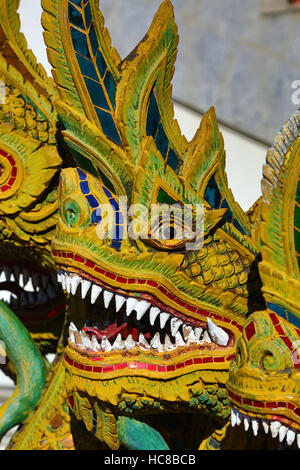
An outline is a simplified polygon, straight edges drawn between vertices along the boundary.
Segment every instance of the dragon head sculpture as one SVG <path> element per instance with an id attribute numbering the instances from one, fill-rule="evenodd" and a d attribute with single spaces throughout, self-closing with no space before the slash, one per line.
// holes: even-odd
<path id="1" fill-rule="evenodd" d="M 20 23 L 17 11 L 19 4 L 18 0 L 9 1 L 3 0 L 0 7 L 0 75 L 2 95 L 0 109 L 0 281 L 1 297 L 23 322 L 40 345 L 43 352 L 54 352 L 64 319 L 65 304 L 63 293 L 56 279 L 55 270 L 50 251 L 50 241 L 55 228 L 58 208 L 57 193 L 58 173 L 63 161 L 59 154 L 56 136 L 57 128 L 57 116 L 52 104 L 55 93 L 54 82 L 47 77 L 45 70 L 37 63 L 31 51 L 27 51 L 27 43 L 20 31 Z"/>
<path id="2" fill-rule="evenodd" d="M 299 131 L 300 115 L 298 111 L 285 125 L 274 141 L 274 145 L 268 152 L 262 184 L 263 198 L 255 230 L 262 256 L 262 260 L 259 267 L 267 309 L 253 314 L 246 320 L 242 336 L 237 345 L 237 356 L 230 371 L 228 386 L 229 396 L 233 406 L 232 425 L 244 423 L 246 431 L 251 427 L 257 436 L 259 428 L 280 441 L 284 445 L 300 447 L 300 387 L 299 360 L 300 322 L 299 318 L 300 296 L 300 254 L 300 172 Z"/>
<path id="3" fill-rule="evenodd" d="M 189 142 L 182 136 L 173 111 L 171 82 L 177 50 L 178 36 L 171 3 L 167 0 L 160 7 L 147 34 L 134 51 L 123 62 L 113 48 L 96 0 L 42 0 L 44 36 L 58 91 L 54 106 L 64 126 L 63 137 L 73 154 L 75 165 L 62 171 L 59 189 L 59 218 L 52 244 L 52 255 L 57 265 L 59 280 L 70 297 L 71 312 L 68 345 L 65 352 L 66 386 L 71 410 L 95 436 L 113 448 L 119 448 L 116 416 L 138 417 L 159 428 L 164 437 L 183 440 L 184 428 L 198 446 L 209 421 L 222 427 L 231 413 L 225 387 L 229 368 L 247 313 L 257 309 L 255 292 L 248 292 L 248 274 L 255 269 L 257 252 L 250 237 L 251 223 L 234 199 L 227 183 L 224 146 L 213 108 L 207 112 L 193 140 Z M 164 414 L 185 417 L 177 437 L 170 416 L 164 428 Z M 203 207 L 201 228 L 194 229 L 196 209 Z M 183 212 L 188 205 L 190 225 L 183 230 Z M 164 204 L 174 210 L 170 217 L 159 216 Z M 110 230 L 108 211 L 112 214 L 114 230 Z M 129 225 L 134 228 L 135 237 L 130 235 Z M 152 212 L 151 225 L 146 215 Z"/>

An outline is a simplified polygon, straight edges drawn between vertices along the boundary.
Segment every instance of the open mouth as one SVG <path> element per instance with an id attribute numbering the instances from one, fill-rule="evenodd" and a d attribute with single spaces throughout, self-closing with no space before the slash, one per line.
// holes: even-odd
<path id="1" fill-rule="evenodd" d="M 81 296 L 87 305 L 87 315 L 86 322 L 82 330 L 78 331 L 75 325 L 71 323 L 69 330 L 69 345 L 82 352 L 103 353 L 109 353 L 115 351 L 137 350 L 151 352 L 153 355 L 166 352 L 171 353 L 176 350 L 205 349 L 210 350 L 227 348 L 235 340 L 230 336 L 230 332 L 218 326 L 210 319 L 205 323 L 186 317 L 181 313 L 176 314 L 152 296 L 148 294 L 134 292 L 130 293 L 99 284 L 77 274 L 60 269 L 58 273 L 58 281 L 69 294 Z"/>
<path id="2" fill-rule="evenodd" d="M 54 301 L 63 295 L 62 289 L 57 282 L 55 274 L 50 274 L 36 272 L 32 272 L 18 266 L 5 266 L 1 268 L 0 275 L 0 299 L 4 302 L 14 311 L 20 311 L 37 310 L 35 309 L 43 310 L 43 307 L 49 309 L 49 303 Z"/>
<path id="3" fill-rule="evenodd" d="M 232 427 L 241 425 L 245 425 L 244 426 L 245 431 L 252 429 L 254 436 L 258 435 L 259 428 L 262 427 L 265 433 L 266 434 L 270 434 L 274 439 L 278 438 L 280 443 L 290 445 L 296 444 L 300 450 L 300 433 L 290 425 L 289 425 L 283 417 L 279 416 L 274 416 L 270 419 L 255 417 L 251 417 L 247 414 L 236 409 L 237 408 L 232 408 L 231 413 L 231 423 Z"/>

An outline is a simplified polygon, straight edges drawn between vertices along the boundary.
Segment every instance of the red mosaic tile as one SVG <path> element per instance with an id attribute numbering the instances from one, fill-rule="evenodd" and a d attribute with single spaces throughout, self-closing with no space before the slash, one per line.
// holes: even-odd
<path id="1" fill-rule="evenodd" d="M 104 273 L 105 275 L 105 271 L 102 269 L 96 266 L 94 269 L 94 271 L 98 273 L 103 275 Z"/>
<path id="2" fill-rule="evenodd" d="M 127 279 L 119 276 L 116 278 L 116 281 L 120 283 L 125 284 L 127 283 Z"/>
<path id="3" fill-rule="evenodd" d="M 15 162 L 14 158 L 10 155 L 7 155 L 7 158 L 9 162 L 12 166 L 15 166 Z"/>
<path id="4" fill-rule="evenodd" d="M 68 253 L 67 255 L 67 259 L 73 259 L 73 254 L 72 253 Z"/>
<path id="5" fill-rule="evenodd" d="M 167 367 L 165 366 L 158 366 L 158 372 L 166 372 L 167 371 Z"/>
<path id="6" fill-rule="evenodd" d="M 174 365 L 170 365 L 168 366 L 167 367 L 167 372 L 172 372 L 176 370 L 175 366 Z"/>
<path id="7" fill-rule="evenodd" d="M 78 255 L 75 255 L 74 259 L 76 262 L 84 264 L 85 263 L 85 259 Z"/>
<path id="8" fill-rule="evenodd" d="M 266 402 L 266 407 L 269 408 L 277 408 L 277 402 L 268 402 L 267 404 Z"/>
<path id="9" fill-rule="evenodd" d="M 115 371 L 114 370 L 114 366 L 105 366 L 107 367 L 103 367 L 102 371 L 104 372 L 102 373 L 107 373 Z"/>
<path id="10" fill-rule="evenodd" d="M 197 312 L 197 308 L 191 305 L 186 305 L 186 308 L 187 310 L 192 312 L 195 313 Z"/>
<path id="11" fill-rule="evenodd" d="M 3 186 L 1 188 L 2 193 L 3 192 L 5 192 L 11 188 L 7 185 Z"/>
<path id="12" fill-rule="evenodd" d="M 194 361 L 195 366 L 196 365 L 204 363 L 203 362 L 202 358 L 195 358 Z"/>
<path id="13" fill-rule="evenodd" d="M 205 357 L 207 358 L 203 358 L 203 364 L 213 363 L 213 358 L 211 357 Z"/>
<path id="14" fill-rule="evenodd" d="M 143 285 L 146 284 L 146 280 L 139 279 L 138 282 L 139 285 Z"/>
<path id="15" fill-rule="evenodd" d="M 93 372 L 96 373 L 102 373 L 102 367 L 98 367 L 94 366 L 93 368 Z"/>
<path id="16" fill-rule="evenodd" d="M 137 280 L 133 279 L 128 279 L 128 284 L 131 284 L 129 285 L 133 284 L 137 284 Z"/>
<path id="17" fill-rule="evenodd" d="M 18 168 L 14 167 L 13 166 L 12 171 L 11 173 L 12 177 L 16 177 L 17 175 L 17 169 Z"/>
<path id="18" fill-rule="evenodd" d="M 193 359 L 191 359 L 187 361 L 183 364 L 186 366 L 194 365 L 193 364 Z"/>
<path id="19" fill-rule="evenodd" d="M 89 268 L 94 269 L 95 265 L 95 263 L 90 261 L 91 260 L 86 260 L 85 262 L 85 266 L 87 266 Z"/>
<path id="20" fill-rule="evenodd" d="M 269 315 L 274 325 L 274 326 L 278 324 L 279 324 L 280 320 L 279 322 L 279 319 L 275 313 L 270 313 Z"/>
<path id="21" fill-rule="evenodd" d="M 285 337 L 281 337 L 281 338 L 290 350 L 293 350 L 293 346 L 290 340 L 288 339 L 290 338 Z"/>
<path id="22" fill-rule="evenodd" d="M 184 363 L 180 363 L 175 366 L 177 370 L 178 369 L 184 368 Z"/>
<path id="23" fill-rule="evenodd" d="M 225 362 L 225 358 L 223 357 L 215 357 L 214 360 L 215 363 L 220 363 Z"/>
<path id="24" fill-rule="evenodd" d="M 282 328 L 281 325 L 276 325 L 275 327 L 276 331 L 280 334 L 278 335 L 283 335 L 284 337 L 285 333 Z"/>
<path id="25" fill-rule="evenodd" d="M 252 406 L 252 402 L 253 404 L 252 400 L 251 400 L 244 398 L 243 397 L 242 402 L 247 405 Z"/>
<path id="26" fill-rule="evenodd" d="M 156 371 L 157 367 L 157 366 L 152 364 L 148 364 L 147 367 L 148 370 L 151 371 Z"/>
<path id="27" fill-rule="evenodd" d="M 287 405 L 288 409 L 293 411 L 296 407 L 295 405 L 291 403 L 287 403 Z M 286 407 L 286 404 L 285 405 Z"/>
<path id="28" fill-rule="evenodd" d="M 112 280 L 115 280 L 117 276 L 116 275 L 109 272 L 106 272 L 105 275 L 106 277 Z"/>
<path id="29" fill-rule="evenodd" d="M 227 361 L 230 361 L 235 359 L 235 354 L 232 355 L 228 357 L 227 356 Z"/>
<path id="30" fill-rule="evenodd" d="M 138 369 L 147 369 L 147 364 L 145 363 L 138 363 Z"/>
<path id="31" fill-rule="evenodd" d="M 12 186 L 14 183 L 16 179 L 16 177 L 11 177 L 7 184 L 10 186 Z"/>
<path id="32" fill-rule="evenodd" d="M 119 364 L 118 364 L 114 366 L 115 368 L 115 370 L 122 370 L 126 368 L 128 364 L 126 363 L 121 363 Z"/>
<path id="33" fill-rule="evenodd" d="M 93 368 L 94 367 L 85 365 L 84 368 L 85 371 L 88 372 L 93 372 Z"/>
<path id="34" fill-rule="evenodd" d="M 158 283 L 153 281 L 148 280 L 147 283 L 149 286 L 156 288 L 158 287 Z"/>

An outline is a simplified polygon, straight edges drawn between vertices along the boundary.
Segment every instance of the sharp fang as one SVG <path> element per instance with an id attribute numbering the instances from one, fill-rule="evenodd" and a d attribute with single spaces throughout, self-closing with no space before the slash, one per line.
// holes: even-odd
<path id="1" fill-rule="evenodd" d="M 99 286 L 95 284 L 93 284 L 91 294 L 91 304 L 94 305 L 99 296 L 102 291 L 102 288 Z"/>
<path id="2" fill-rule="evenodd" d="M 166 334 L 164 346 L 163 345 L 164 349 L 164 350 L 169 351 L 173 350 L 175 348 L 171 341 L 170 337 L 167 335 Z"/>
<path id="3" fill-rule="evenodd" d="M 150 303 L 144 300 L 137 302 L 135 309 L 137 313 L 137 320 L 141 320 L 144 315 L 149 308 L 150 307 Z"/>
<path id="4" fill-rule="evenodd" d="M 70 328 L 69 330 L 69 338 L 72 343 L 75 343 L 75 337 L 74 330 L 73 332 Z"/>
<path id="5" fill-rule="evenodd" d="M 203 329 L 201 328 L 195 328 L 195 336 L 197 341 L 200 341 L 200 338 L 203 332 Z"/>
<path id="6" fill-rule="evenodd" d="M 63 273 L 61 278 L 61 282 L 63 290 L 65 291 L 66 289 L 66 274 Z M 36 288 L 36 287 L 33 280 L 33 276 L 31 279 L 34 290 L 35 292 Z"/>
<path id="7" fill-rule="evenodd" d="M 115 340 L 113 345 L 112 348 L 114 350 L 119 350 L 123 349 L 123 345 L 121 333 L 119 333 Z"/>
<path id="8" fill-rule="evenodd" d="M 203 335 L 203 336 L 202 340 L 207 343 L 211 343 L 212 342 L 210 337 L 207 331 L 205 331 Z"/>
<path id="9" fill-rule="evenodd" d="M 96 337 L 94 336 L 92 336 L 92 340 L 91 341 L 92 345 L 92 349 L 96 351 L 98 351 L 100 348 L 100 346 L 98 342 Z"/>
<path id="10" fill-rule="evenodd" d="M 259 428 L 259 424 L 258 420 L 252 419 L 252 428 L 254 436 L 257 436 Z"/>
<path id="11" fill-rule="evenodd" d="M 283 442 L 284 438 L 285 439 L 288 429 L 286 426 L 281 425 L 279 431 L 279 442 Z"/>
<path id="12" fill-rule="evenodd" d="M 250 420 L 249 418 L 245 416 L 244 419 L 244 428 L 246 432 L 247 432 L 250 426 Z"/>
<path id="13" fill-rule="evenodd" d="M 68 273 L 66 276 L 66 290 L 69 295 L 71 292 L 71 279 Z"/>
<path id="14" fill-rule="evenodd" d="M 150 310 L 150 322 L 151 326 L 153 326 L 158 315 L 159 315 L 160 311 L 161 310 L 156 307 L 152 307 Z"/>
<path id="15" fill-rule="evenodd" d="M 286 439 L 287 443 L 289 446 L 292 445 L 295 439 L 296 434 L 295 433 L 293 430 L 288 430 Z"/>
<path id="16" fill-rule="evenodd" d="M 208 318 L 207 320 L 208 330 L 210 336 L 217 345 L 224 346 L 224 347 L 228 345 L 229 339 L 229 335 L 221 328 L 216 325 L 212 320 Z"/>
<path id="17" fill-rule="evenodd" d="M 279 431 L 281 424 L 279 421 L 273 421 L 272 423 L 271 421 L 270 428 L 272 437 L 275 438 L 278 436 Z"/>
<path id="18" fill-rule="evenodd" d="M 6 276 L 4 271 L 2 271 L 0 277 L 0 283 L 7 281 L 6 280 Z"/>
<path id="19" fill-rule="evenodd" d="M 78 331 L 74 323 L 72 322 L 71 322 L 69 327 L 73 332 L 77 332 Z"/>
<path id="20" fill-rule="evenodd" d="M 197 341 L 196 337 L 193 330 L 192 329 L 187 339 L 187 345 L 189 345 L 193 343 L 196 343 Z"/>
<path id="21" fill-rule="evenodd" d="M 74 334 L 75 338 L 75 341 L 77 345 L 81 345 L 82 343 L 82 337 L 80 332 L 76 331 Z"/>
<path id="22" fill-rule="evenodd" d="M 262 420 L 262 424 L 265 434 L 268 434 L 269 430 L 269 424 L 267 420 Z"/>
<path id="23" fill-rule="evenodd" d="M 91 286 L 91 282 L 87 280 L 81 280 L 81 285 L 82 299 L 85 299 L 89 290 Z"/>
<path id="24" fill-rule="evenodd" d="M 183 323 L 179 318 L 177 318 L 173 317 L 171 320 L 171 326 L 170 324 L 171 329 L 171 333 L 173 337 L 176 337 L 176 335 L 180 327 Z"/>
<path id="25" fill-rule="evenodd" d="M 176 343 L 176 347 L 186 346 L 185 345 L 185 343 L 180 333 L 181 332 L 177 332 L 175 336 Z"/>
<path id="26" fill-rule="evenodd" d="M 134 298 L 128 298 L 126 304 L 126 315 L 129 317 L 132 312 L 135 308 L 137 303 L 137 300 Z"/>
<path id="27" fill-rule="evenodd" d="M 162 330 L 165 326 L 170 316 L 171 315 L 165 312 L 164 312 L 160 314 L 160 326 Z"/>
<path id="28" fill-rule="evenodd" d="M 78 275 L 77 275 L 70 277 L 71 287 L 71 292 L 73 296 L 75 296 L 79 284 L 81 279 Z"/>
<path id="29" fill-rule="evenodd" d="M 112 350 L 112 347 L 108 339 L 104 336 L 102 339 L 102 341 L 101 345 L 102 349 L 108 352 Z"/>
<path id="30" fill-rule="evenodd" d="M 189 335 L 192 330 L 192 327 L 188 325 L 186 325 L 184 324 L 182 328 L 183 333 L 183 337 L 186 342 L 187 340 L 187 339 Z"/>
<path id="31" fill-rule="evenodd" d="M 113 293 L 105 290 L 104 293 L 104 305 L 107 310 L 109 306 L 112 299 L 114 295 Z"/>
<path id="32" fill-rule="evenodd" d="M 242 417 L 239 411 L 237 409 L 236 411 L 236 417 L 237 425 L 240 426 L 242 421 Z"/>
<path id="33" fill-rule="evenodd" d="M 139 346 L 144 348 L 148 350 L 149 348 L 150 350 L 150 346 L 143 334 L 141 333 L 139 336 Z"/>
<path id="34" fill-rule="evenodd" d="M 151 347 L 155 349 L 158 349 L 159 352 L 162 352 L 163 349 L 162 346 L 160 339 L 160 334 L 157 332 L 153 338 L 150 343 Z"/>
<path id="35" fill-rule="evenodd" d="M 126 300 L 127 299 L 120 295 L 115 295 L 116 309 L 116 313 L 118 313 L 122 307 Z"/>
<path id="36" fill-rule="evenodd" d="M 126 339 L 124 342 L 124 344 L 127 350 L 128 349 L 133 349 L 135 347 L 135 343 L 133 339 L 131 333 Z"/>
<path id="37" fill-rule="evenodd" d="M 236 417 L 235 410 L 232 409 L 231 412 L 231 426 L 234 427 L 235 427 L 236 423 Z"/>

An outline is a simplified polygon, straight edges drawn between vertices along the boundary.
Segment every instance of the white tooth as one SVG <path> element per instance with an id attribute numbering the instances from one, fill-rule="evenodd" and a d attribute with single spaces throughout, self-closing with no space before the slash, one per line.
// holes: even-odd
<path id="1" fill-rule="evenodd" d="M 293 444 L 296 435 L 294 431 L 289 429 L 287 433 L 287 435 L 286 439 L 287 443 L 289 446 Z"/>
<path id="2" fill-rule="evenodd" d="M 150 307 L 150 303 L 144 300 L 140 301 L 139 301 L 135 307 L 135 311 L 137 312 L 137 320 L 141 320 L 144 315 L 149 308 Z"/>
<path id="3" fill-rule="evenodd" d="M 242 416 L 238 410 L 236 410 L 236 415 L 237 425 L 239 426 L 241 424 L 242 420 Z"/>
<path id="4" fill-rule="evenodd" d="M 92 344 L 92 348 L 94 351 L 98 351 L 100 348 L 100 346 L 98 342 L 96 337 L 94 336 L 92 336 L 92 341 L 91 339 Z"/>
<path id="5" fill-rule="evenodd" d="M 67 274 L 63 273 L 61 278 L 61 282 L 63 290 L 65 291 L 66 289 L 66 275 Z M 32 280 L 32 284 L 35 291 L 35 287 L 33 282 L 33 278 L 29 279 Z"/>
<path id="6" fill-rule="evenodd" d="M 123 349 L 124 346 L 123 345 L 121 333 L 119 333 L 116 338 L 112 347 L 113 350 L 119 350 Z"/>
<path id="7" fill-rule="evenodd" d="M 252 428 L 254 436 L 257 436 L 259 427 L 259 423 L 258 420 L 254 419 L 252 419 Z"/>
<path id="8" fill-rule="evenodd" d="M 150 310 L 150 322 L 151 326 L 153 326 L 158 315 L 159 315 L 160 311 L 161 310 L 156 307 L 152 307 Z"/>
<path id="9" fill-rule="evenodd" d="M 58 270 L 57 277 L 57 282 L 60 283 L 62 282 L 62 276 L 63 276 L 61 272 L 59 271 Z"/>
<path id="10" fill-rule="evenodd" d="M 139 336 L 139 346 L 143 348 L 150 349 L 150 346 L 143 334 L 141 333 Z"/>
<path id="11" fill-rule="evenodd" d="M 223 346 L 227 346 L 227 345 L 229 341 L 229 336 L 223 329 L 219 327 L 209 318 L 207 319 L 208 331 L 210 335 L 210 336 L 214 342 L 218 345 Z"/>
<path id="12" fill-rule="evenodd" d="M 69 338 L 72 343 L 75 343 L 75 337 L 74 333 L 70 328 L 69 331 Z"/>
<path id="13" fill-rule="evenodd" d="M 180 327 L 183 323 L 179 318 L 173 317 L 171 320 L 171 333 L 173 337 L 176 337 L 176 335 Z"/>
<path id="14" fill-rule="evenodd" d="M 286 426 L 282 425 L 281 424 L 279 431 L 279 442 L 283 442 L 284 438 L 285 439 L 288 429 Z"/>
<path id="15" fill-rule="evenodd" d="M 127 350 L 128 349 L 133 349 L 135 346 L 136 345 L 133 339 L 131 333 L 126 339 L 124 342 L 124 344 Z"/>
<path id="16" fill-rule="evenodd" d="M 298 434 L 297 435 L 297 445 L 300 450 L 300 433 Z"/>
<path id="17" fill-rule="evenodd" d="M 71 286 L 71 292 L 73 296 L 76 294 L 78 286 L 81 280 L 81 279 L 78 275 L 74 275 L 70 278 Z"/>
<path id="18" fill-rule="evenodd" d="M 186 346 L 185 345 L 185 343 L 180 333 L 181 332 L 177 332 L 175 336 L 176 343 L 176 347 Z"/>
<path id="19" fill-rule="evenodd" d="M 247 432 L 250 426 L 250 420 L 246 415 L 244 418 L 244 428 L 246 432 Z"/>
<path id="20" fill-rule="evenodd" d="M 41 283 L 43 288 L 46 289 L 47 286 L 49 281 L 49 277 L 45 275 L 44 275 L 42 276 L 41 277 Z"/>
<path id="21" fill-rule="evenodd" d="M 200 341 L 201 333 L 202 335 L 203 329 L 201 328 L 195 328 L 195 336 L 197 341 Z"/>
<path id="22" fill-rule="evenodd" d="M 104 336 L 102 339 L 102 341 L 101 346 L 103 350 L 107 351 L 111 351 L 112 349 L 112 347 L 108 339 Z"/>
<path id="23" fill-rule="evenodd" d="M 6 281 L 6 276 L 4 271 L 2 271 L 0 277 L 0 283 L 2 283 Z"/>
<path id="24" fill-rule="evenodd" d="M 212 342 L 210 337 L 207 331 L 205 331 L 203 335 L 202 341 L 207 343 L 211 343 Z"/>
<path id="25" fill-rule="evenodd" d="M 81 282 L 82 299 L 85 299 L 89 290 L 91 286 L 91 282 L 87 280 L 82 279 Z"/>
<path id="26" fill-rule="evenodd" d="M 73 322 L 71 322 L 69 327 L 73 332 L 77 332 L 78 330 Z"/>
<path id="27" fill-rule="evenodd" d="M 183 333 L 183 337 L 186 342 L 189 335 L 192 330 L 192 327 L 189 325 L 184 324 L 182 328 Z"/>
<path id="28" fill-rule="evenodd" d="M 71 279 L 69 274 L 66 274 L 66 278 L 65 276 L 66 282 L 66 290 L 69 295 L 71 292 Z"/>
<path id="29" fill-rule="evenodd" d="M 234 410 L 232 408 L 231 413 L 231 426 L 234 427 L 235 427 L 236 423 L 236 415 Z"/>
<path id="30" fill-rule="evenodd" d="M 91 292 L 91 304 L 94 305 L 99 296 L 102 291 L 102 288 L 99 286 L 95 284 L 93 284 Z"/>
<path id="31" fill-rule="evenodd" d="M 155 349 L 158 349 L 159 352 L 162 352 L 163 350 L 162 345 L 160 339 L 160 334 L 157 332 L 153 338 L 150 343 L 151 347 Z"/>
<path id="32" fill-rule="evenodd" d="M 113 298 L 114 294 L 111 292 L 105 290 L 104 293 L 104 305 L 107 310 L 109 306 L 112 298 Z"/>
<path id="33" fill-rule="evenodd" d="M 196 337 L 193 330 L 192 329 L 187 339 L 187 345 L 189 345 L 193 343 L 196 343 L 197 341 Z"/>
<path id="34" fill-rule="evenodd" d="M 170 337 L 167 335 L 166 334 L 165 341 L 165 342 L 163 346 L 164 350 L 169 351 L 174 350 L 175 348 L 175 347 L 172 343 Z"/>
<path id="35" fill-rule="evenodd" d="M 135 307 L 136 307 L 137 301 L 135 298 L 128 298 L 126 304 L 126 315 L 129 317 Z"/>
<path id="36" fill-rule="evenodd" d="M 165 326 L 167 322 L 170 317 L 170 314 L 169 314 L 165 312 L 164 312 L 160 314 L 160 327 L 162 330 Z"/>
<path id="37" fill-rule="evenodd" d="M 278 435 L 281 424 L 279 421 L 272 421 L 270 425 L 271 434 L 273 438 L 276 438 Z"/>
<path id="38" fill-rule="evenodd" d="M 122 296 L 117 294 L 116 296 L 115 294 L 116 309 L 116 313 L 118 313 L 122 307 L 126 299 L 126 298 Z"/>
<path id="39" fill-rule="evenodd" d="M 269 429 L 269 422 L 266 420 L 262 420 L 262 425 L 266 435 L 267 433 L 268 435 Z"/>
<path id="40" fill-rule="evenodd" d="M 32 279 L 33 278 L 29 277 L 28 282 L 24 285 L 24 289 L 26 292 L 30 292 L 33 293 L 39 290 L 37 289 L 35 289 L 33 285 Z"/>

